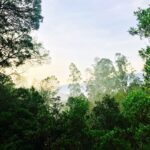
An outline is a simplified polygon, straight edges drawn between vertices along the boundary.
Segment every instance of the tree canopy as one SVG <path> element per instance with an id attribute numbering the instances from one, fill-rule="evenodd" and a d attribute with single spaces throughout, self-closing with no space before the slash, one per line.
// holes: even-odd
<path id="1" fill-rule="evenodd" d="M 40 23 L 40 21 L 41 23 L 43 18 L 41 15 L 41 0 L 1 0 L 0 3 L 0 66 L 4 67 L 11 66 L 12 64 L 16 65 L 20 65 L 21 64 L 27 59 L 29 59 L 39 54 L 34 44 L 35 44 L 33 40 L 31 35 L 31 31 L 39 29 Z"/>
<path id="2" fill-rule="evenodd" d="M 135 27 L 130 28 L 129 33 L 132 35 L 137 35 L 141 37 L 139 38 L 148 38 L 149 41 L 150 37 L 150 5 L 148 8 L 144 9 L 139 8 L 139 10 L 134 13 L 137 18 L 137 27 L 133 28 Z M 144 59 L 145 63 L 144 69 L 145 85 L 146 83 L 147 87 L 150 87 L 150 47 L 149 44 L 146 48 L 142 48 L 139 52 L 140 56 Z"/>
<path id="3" fill-rule="evenodd" d="M 81 93 L 81 87 L 80 82 L 81 78 L 81 74 L 75 64 L 71 63 L 70 68 L 70 82 L 69 86 L 70 90 L 70 96 L 65 104 L 57 94 L 57 87 L 58 81 L 55 76 L 51 76 L 44 79 L 40 82 L 40 88 L 34 87 L 28 88 L 18 87 L 13 83 L 12 77 L 0 72 L 0 150 L 150 150 L 150 144 L 150 88 L 149 84 L 150 78 L 150 70 L 149 66 L 150 62 L 150 48 L 143 49 L 139 52 L 145 61 L 145 65 L 144 69 L 145 73 L 145 82 L 140 83 L 140 87 L 133 72 L 129 73 L 127 70 L 128 66 L 128 62 L 125 56 L 119 53 L 116 56 L 115 64 L 108 58 L 96 59 L 95 63 L 92 68 L 91 74 L 92 76 L 87 83 L 88 91 L 87 97 Z M 41 14 L 41 0 L 0 0 L 0 67 L 3 67 L 22 64 L 26 59 L 32 57 L 39 52 L 35 48 L 38 43 L 34 43 L 30 34 L 32 30 L 37 30 L 42 19 Z M 150 36 L 150 8 L 146 9 L 140 9 L 136 12 L 138 23 L 137 28 L 132 28 L 130 33 L 139 35 L 146 38 Z"/>
<path id="4" fill-rule="evenodd" d="M 81 73 L 74 63 L 71 63 L 69 66 L 69 72 L 70 70 L 69 78 L 69 82 L 70 82 L 68 86 L 68 87 L 70 91 L 70 96 L 79 96 L 81 93 L 81 87 L 80 83 L 81 79 Z"/>

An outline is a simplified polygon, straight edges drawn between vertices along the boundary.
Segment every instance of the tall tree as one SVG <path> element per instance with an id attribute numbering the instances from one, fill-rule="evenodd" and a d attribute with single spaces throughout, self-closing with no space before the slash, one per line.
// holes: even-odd
<path id="1" fill-rule="evenodd" d="M 100 99 L 100 97 L 102 98 L 105 94 L 109 94 L 115 92 L 116 89 L 115 88 L 116 81 L 115 75 L 116 73 L 115 68 L 111 60 L 104 58 L 102 59 L 97 59 L 94 66 L 93 67 L 92 76 L 87 82 L 87 90 L 89 97 L 90 100 L 92 100 L 96 101 Z"/>
<path id="2" fill-rule="evenodd" d="M 125 92 L 128 82 L 127 84 L 128 79 L 127 70 L 127 61 L 126 57 L 122 55 L 119 53 L 117 53 L 116 55 L 117 59 L 116 57 L 116 62 L 118 70 L 118 79 L 120 88 L 119 86 L 119 88 L 123 89 Z"/>
<path id="3" fill-rule="evenodd" d="M 135 76 L 134 71 L 133 72 L 131 68 L 129 73 L 129 64 L 127 58 L 123 55 L 119 53 L 117 53 L 116 56 L 116 65 L 109 59 L 104 58 L 100 59 L 96 59 L 92 69 L 90 70 L 91 74 L 91 78 L 87 81 L 87 90 L 89 97 L 90 101 L 91 100 L 97 101 L 101 99 L 107 94 L 115 94 L 119 91 L 122 91 L 123 93 L 127 92 L 127 90 L 130 84 L 137 83 L 138 83 L 138 78 Z"/>
<path id="4" fill-rule="evenodd" d="M 44 79 L 40 82 L 40 92 L 44 99 L 45 99 L 45 103 L 49 106 L 52 102 L 54 99 L 54 98 L 56 95 L 59 89 L 58 88 L 59 81 L 58 80 L 54 75 L 51 76 Z"/>
<path id="5" fill-rule="evenodd" d="M 116 74 L 116 79 L 117 77 L 116 82 L 117 82 L 116 85 L 117 86 L 119 91 L 127 92 L 127 90 L 130 84 L 131 85 L 137 84 L 139 83 L 140 85 L 140 81 L 139 78 L 135 75 L 134 71 L 131 66 L 126 57 L 127 56 L 125 56 L 120 53 L 116 53 L 116 61 L 115 61 L 117 66 L 116 71 L 117 69 Z"/>
<path id="6" fill-rule="evenodd" d="M 142 9 L 138 8 L 140 9 L 134 13 L 136 15 L 137 19 L 137 27 L 135 28 L 130 28 L 129 33 L 132 35 L 137 35 L 141 37 L 139 38 L 148 38 L 149 40 L 150 36 L 150 4 L 149 7 L 146 9 Z M 144 60 L 145 61 L 144 70 L 145 83 L 149 88 L 150 86 L 150 46 L 146 46 L 148 47 L 142 49 L 142 50 L 139 51 L 140 55 Z"/>
<path id="7" fill-rule="evenodd" d="M 73 97 L 79 96 L 81 93 L 81 88 L 80 84 L 81 78 L 81 74 L 79 70 L 74 63 L 71 63 L 69 67 L 70 72 L 69 79 L 70 82 L 68 87 L 70 91 L 70 96 Z"/>
<path id="8" fill-rule="evenodd" d="M 38 46 L 34 43 L 30 34 L 32 30 L 37 30 L 39 27 L 40 23 L 43 19 L 41 15 L 41 0 L 1 0 L 0 3 L 0 66 L 4 67 L 9 66 L 13 64 L 18 65 L 22 64 L 26 59 L 29 59 L 35 56 L 39 55 L 39 51 L 35 48 Z"/>
<path id="9" fill-rule="evenodd" d="M 51 76 L 50 76 L 44 79 L 40 82 L 40 87 L 41 91 L 46 91 L 50 92 L 52 97 L 56 95 L 58 91 L 58 86 L 59 82 L 57 78 L 53 75 Z"/>

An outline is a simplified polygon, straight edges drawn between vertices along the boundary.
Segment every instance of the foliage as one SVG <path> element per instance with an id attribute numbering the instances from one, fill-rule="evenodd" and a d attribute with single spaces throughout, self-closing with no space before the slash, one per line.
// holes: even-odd
<path id="1" fill-rule="evenodd" d="M 10 66 L 14 64 L 18 66 L 18 65 L 22 64 L 26 59 L 34 58 L 32 57 L 39 55 L 39 51 L 37 49 L 37 44 L 33 41 L 31 36 L 30 34 L 32 30 L 37 30 L 39 27 L 41 21 L 42 23 L 41 8 L 41 0 L 1 0 L 0 3 L 0 66 L 5 67 Z"/>
<path id="2" fill-rule="evenodd" d="M 138 23 L 136 28 L 131 27 L 129 31 L 131 35 L 139 35 L 141 38 L 144 37 L 148 38 L 150 35 L 150 8 L 148 7 L 147 9 L 143 9 L 139 8 L 139 10 L 135 12 L 134 13 L 137 18 Z"/>
<path id="3" fill-rule="evenodd" d="M 150 7 L 146 8 L 148 9 L 140 9 L 139 7 L 139 10 L 135 12 L 135 14 L 137 18 L 137 27 L 135 28 L 130 28 L 129 33 L 132 35 L 139 35 L 141 39 L 142 38 L 148 38 L 149 40 L 150 36 Z M 139 52 L 140 56 L 144 59 L 145 63 L 144 67 L 144 71 L 145 83 L 147 87 L 150 87 L 150 49 L 148 45 L 147 47 L 140 50 Z"/>
<path id="4" fill-rule="evenodd" d="M 70 97 L 64 108 L 59 97 L 49 97 L 49 104 L 45 103 L 45 99 L 40 92 L 37 91 L 33 88 L 29 89 L 21 88 L 15 88 L 15 87 L 10 78 L 3 74 L 2 73 L 0 80 L 1 85 L 0 88 L 0 133 L 1 131 L 0 140 L 1 140 L 0 149 L 20 149 L 24 150 L 29 149 L 37 149 L 42 150 L 50 149 L 54 150 L 69 149 L 67 150 L 78 149 L 80 150 L 85 149 L 123 149 L 148 149 L 150 145 L 150 138 L 148 133 L 150 132 L 150 100 L 149 93 L 144 89 L 140 88 L 136 90 L 134 89 L 130 90 L 127 95 L 122 98 L 124 98 L 121 109 L 115 98 L 109 96 L 105 96 L 102 101 L 96 102 L 92 110 L 89 109 L 89 102 L 87 98 L 82 95 L 78 97 Z"/>
<path id="5" fill-rule="evenodd" d="M 80 72 L 74 63 L 71 63 L 69 67 L 70 73 L 69 78 L 70 82 L 68 87 L 70 91 L 70 96 L 73 97 L 79 96 L 81 93 L 81 88 L 80 84 L 81 78 L 81 73 Z"/>
<path id="6" fill-rule="evenodd" d="M 128 123 L 128 127 L 127 131 L 129 132 L 129 135 L 128 135 L 131 145 L 134 149 L 148 149 L 150 143 L 149 142 L 150 137 L 146 134 L 150 132 L 150 125 L 149 127 L 150 121 L 150 99 L 149 95 L 146 90 L 140 89 L 136 89 L 138 90 L 133 90 L 129 92 L 126 98 L 123 103 L 123 113 L 126 118 L 127 118 L 129 125 Z"/>
<path id="7" fill-rule="evenodd" d="M 46 78 L 41 81 L 40 81 L 39 85 L 40 84 L 39 90 L 42 96 L 45 100 L 45 103 L 48 105 L 50 105 L 51 102 L 49 101 L 53 100 L 54 97 L 56 97 L 56 95 L 59 89 L 58 88 L 59 81 L 58 80 L 53 74 L 52 76 L 50 76 Z"/>
<path id="8" fill-rule="evenodd" d="M 145 60 L 144 71 L 144 76 L 145 82 L 147 87 L 150 87 L 150 48 L 148 45 L 146 48 L 139 51 L 141 57 Z"/>
<path id="9" fill-rule="evenodd" d="M 87 90 L 89 98 L 91 101 L 95 101 L 102 100 L 103 96 L 107 95 L 107 94 L 111 95 L 115 95 L 119 92 L 123 92 L 126 93 L 130 85 L 139 84 L 137 85 L 141 84 L 139 79 L 138 79 L 130 67 L 130 73 L 129 70 L 129 64 L 126 57 L 123 55 L 119 53 L 116 54 L 116 59 L 115 64 L 116 62 L 116 68 L 115 65 L 110 59 L 103 58 L 101 59 L 96 59 L 91 75 L 91 77 L 87 82 Z"/>
<path id="10" fill-rule="evenodd" d="M 69 97 L 67 103 L 63 105 L 60 97 L 56 96 L 57 89 L 55 88 L 58 81 L 54 76 L 48 77 L 41 82 L 41 89 L 38 91 L 33 88 L 17 88 L 10 77 L 0 72 L 0 149 L 3 150 L 83 150 L 110 150 L 148 150 L 150 147 L 150 104 L 149 81 L 149 46 L 147 49 L 140 52 L 141 56 L 146 60 L 145 69 L 145 78 L 146 86 L 142 85 L 133 73 L 128 74 L 127 70 L 128 64 L 126 57 L 120 54 L 117 54 L 116 64 L 117 66 L 117 70 L 111 60 L 107 59 L 98 59 L 93 67 L 93 75 L 88 84 L 88 90 L 90 97 L 86 98 L 81 92 L 80 85 L 81 75 L 75 64 L 70 64 L 70 77 L 71 81 L 70 85 L 71 97 Z M 8 66 L 12 64 L 12 60 L 17 66 L 27 58 L 29 58 L 33 47 L 32 39 L 29 34 L 32 29 L 38 29 L 41 18 L 40 13 L 41 9 L 40 0 L 0 0 L 0 43 L 1 53 L 0 66 Z M 150 17 L 149 8 L 144 10 L 140 9 L 135 14 L 137 15 L 139 23 L 137 29 L 132 29 L 132 33 L 140 35 L 140 36 L 149 37 L 149 21 Z M 98 101 L 96 101 L 92 109 L 88 107 L 91 103 L 91 98 Z M 29 53 L 25 50 L 29 49 Z M 14 51 L 14 47 L 17 52 Z"/>
<path id="11" fill-rule="evenodd" d="M 39 93 L 32 88 L 33 89 L 25 89 L 21 88 L 17 89 L 10 87 L 13 89 L 7 88 L 7 86 L 2 87 L 1 85 L 0 92 L 0 126 L 1 124 L 0 132 L 3 133 L 0 137 L 1 141 L 0 148 L 3 149 L 35 149 L 38 147 L 44 147 L 44 139 L 47 137 L 46 132 L 49 126 L 49 115 L 48 111 L 44 105 L 43 104 L 44 102 L 42 98 Z"/>
<path id="12" fill-rule="evenodd" d="M 111 95 L 114 92 L 115 88 L 115 69 L 111 60 L 103 58 L 104 59 L 97 59 L 94 66 L 93 67 L 93 71 L 92 76 L 87 83 L 87 88 L 89 99 L 91 99 L 93 101 L 97 101 L 101 95 L 101 98 L 106 94 L 110 93 Z"/>
<path id="13" fill-rule="evenodd" d="M 94 124 L 94 128 L 104 130 L 111 130 L 119 125 L 121 125 L 121 114 L 120 112 L 118 103 L 116 102 L 114 98 L 112 98 L 107 95 L 103 99 L 103 101 L 97 101 L 94 108 L 93 109 L 94 119 L 96 120 L 93 120 Z"/>
<path id="14" fill-rule="evenodd" d="M 150 123 L 150 97 L 148 93 L 147 95 L 147 92 L 141 89 L 137 89 L 137 90 L 130 91 L 127 96 L 123 104 L 124 112 L 126 117 L 128 117 L 128 121 L 129 119 L 131 123 L 133 126 L 135 122 L 135 125 L 142 123 L 140 124 L 146 124 Z"/>

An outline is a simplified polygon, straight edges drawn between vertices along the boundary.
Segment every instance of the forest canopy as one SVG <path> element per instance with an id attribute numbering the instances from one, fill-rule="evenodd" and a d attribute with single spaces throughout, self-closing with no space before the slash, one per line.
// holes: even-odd
<path id="1" fill-rule="evenodd" d="M 12 64 L 17 65 L 17 66 L 21 64 L 27 59 L 37 56 L 35 55 L 39 55 L 39 51 L 37 51 L 36 46 L 30 33 L 31 33 L 32 30 L 38 30 L 41 22 L 42 22 L 43 18 L 41 15 L 41 0 L 1 0 L 0 3 L 0 66 L 3 67 L 11 66 Z"/>
<path id="2" fill-rule="evenodd" d="M 150 47 L 148 46 L 139 51 L 140 56 L 142 57 L 145 63 L 143 72 L 144 76 L 144 81 L 137 77 L 133 70 L 128 72 L 129 63 L 126 57 L 120 53 L 117 53 L 115 62 L 107 58 L 96 59 L 90 71 L 91 77 L 85 82 L 86 86 L 87 94 L 83 93 L 81 82 L 81 72 L 73 62 L 69 67 L 70 72 L 69 79 L 69 83 L 68 87 L 70 91 L 69 96 L 64 103 L 58 95 L 58 79 L 54 76 L 50 76 L 38 82 L 39 86 L 34 86 L 30 88 L 18 87 L 10 75 L 8 75 L 1 71 L 0 76 L 0 150 L 146 150 L 150 149 L 150 63 Z M 30 32 L 33 30 L 38 30 L 43 19 L 41 15 L 41 0 L 0 0 L 0 68 L 4 69 L 13 65 L 18 66 L 40 54 L 37 48 L 38 43 L 34 42 Z M 145 9 L 140 9 L 134 13 L 137 18 L 137 26 L 131 28 L 129 32 L 133 35 L 137 35 L 143 38 L 150 38 L 150 6 Z"/>

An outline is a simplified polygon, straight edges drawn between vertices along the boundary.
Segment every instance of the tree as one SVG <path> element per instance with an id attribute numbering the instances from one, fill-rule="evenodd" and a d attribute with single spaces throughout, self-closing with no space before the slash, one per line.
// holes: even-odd
<path id="1" fill-rule="evenodd" d="M 127 92 L 129 85 L 134 84 L 140 83 L 138 78 L 137 78 L 132 70 L 131 69 L 129 73 L 129 64 L 127 58 L 123 55 L 119 53 L 117 53 L 116 56 L 116 64 L 115 66 L 111 60 L 106 58 L 98 59 L 98 58 L 96 59 L 92 69 L 90 70 L 91 74 L 91 78 L 87 81 L 87 90 L 90 101 L 91 100 L 97 101 L 101 99 L 107 94 L 114 95 L 119 91 L 123 93 Z"/>
<path id="2" fill-rule="evenodd" d="M 34 57 L 39 55 L 39 51 L 35 48 L 37 48 L 37 44 L 33 41 L 31 36 L 30 34 L 32 30 L 37 30 L 39 27 L 41 21 L 42 23 L 41 8 L 41 0 L 1 0 L 0 3 L 0 66 L 5 67 L 13 65 L 13 64 L 18 66 L 19 65 L 23 63 L 26 59 L 30 59 Z"/>
<path id="3" fill-rule="evenodd" d="M 0 135 L 1 144 L 0 142 L 0 149 L 4 150 L 5 149 L 11 149 L 13 150 L 18 149 L 22 150 L 35 149 L 45 149 L 45 144 L 48 137 L 48 131 L 50 127 L 51 117 L 51 116 L 47 108 L 44 104 L 44 101 L 41 95 L 33 88 L 29 89 L 21 88 L 17 89 L 12 86 L 10 90 L 11 81 L 7 80 L 2 80 L 7 84 L 4 84 L 4 86 L 0 86 L 0 127 L 1 125 L 0 132 L 4 134 Z"/>
<path id="4" fill-rule="evenodd" d="M 127 56 L 125 56 L 120 53 L 116 53 L 116 61 L 115 61 L 117 66 L 116 77 L 116 87 L 118 87 L 118 91 L 126 93 L 129 87 L 129 86 L 138 85 L 140 84 L 140 79 L 137 77 L 136 76 L 134 73 L 134 72 L 131 67 L 126 57 Z"/>
<path id="5" fill-rule="evenodd" d="M 118 78 L 118 82 L 120 82 L 118 84 L 120 89 L 124 91 L 126 91 L 127 90 L 128 80 L 127 67 L 128 63 L 127 65 L 127 60 L 125 56 L 124 56 L 119 53 L 117 53 L 116 55 L 117 59 L 116 57 L 116 62 L 118 70 L 118 76 L 117 74 Z"/>
<path id="6" fill-rule="evenodd" d="M 149 149 L 150 143 L 150 138 L 148 134 L 149 132 L 150 134 L 150 99 L 149 94 L 145 91 L 147 90 L 139 89 L 135 89 L 130 91 L 123 102 L 123 114 L 126 119 L 129 123 L 126 134 L 126 136 L 134 149 Z"/>
<path id="7" fill-rule="evenodd" d="M 94 100 L 95 101 L 100 100 L 100 96 L 101 98 L 106 94 L 111 94 L 115 92 L 116 90 L 115 83 L 116 85 L 116 73 L 115 68 L 111 60 L 104 58 L 100 59 L 97 59 L 94 66 L 93 67 L 92 76 L 87 82 L 87 87 L 88 95 L 90 100 Z"/>
<path id="8" fill-rule="evenodd" d="M 136 15 L 138 23 L 137 22 L 137 27 L 135 28 L 130 28 L 129 33 L 132 35 L 139 35 L 141 39 L 142 38 L 148 38 L 149 40 L 150 36 L 150 7 L 146 8 L 148 9 L 142 9 L 138 8 L 140 9 L 134 13 Z M 145 83 L 147 87 L 150 87 L 150 48 L 148 45 L 144 50 L 144 48 L 139 51 L 140 55 L 144 60 L 145 61 L 144 70 Z"/>
<path id="9" fill-rule="evenodd" d="M 61 111 L 63 105 L 61 101 L 61 98 L 58 96 L 57 95 L 59 89 L 58 88 L 59 81 L 58 80 L 54 75 L 51 76 L 44 79 L 40 82 L 40 93 L 43 98 L 45 102 L 45 104 L 48 109 L 50 113 L 53 117 L 53 118 L 57 120 L 59 117 L 59 115 Z"/>
<path id="10" fill-rule="evenodd" d="M 146 49 L 143 49 L 139 51 L 141 57 L 145 60 L 144 71 L 144 76 L 145 82 L 147 87 L 150 87 L 150 47 L 148 46 L 147 45 Z"/>
<path id="11" fill-rule="evenodd" d="M 57 94 L 58 90 L 58 86 L 59 82 L 57 78 L 53 75 L 51 76 L 50 76 L 44 79 L 40 82 L 40 91 L 43 92 L 47 92 L 47 95 L 49 92 L 49 97 L 53 97 Z"/>
<path id="12" fill-rule="evenodd" d="M 116 101 L 113 97 L 107 95 L 102 99 L 104 100 L 95 102 L 95 105 L 92 110 L 91 115 L 91 120 L 92 120 L 90 129 L 87 134 L 89 137 L 92 147 L 91 149 L 113 149 L 111 150 L 122 149 L 128 150 L 132 149 L 131 146 L 130 142 L 127 140 L 126 136 L 128 135 L 126 132 L 127 125 L 128 125 L 126 120 L 122 114 L 120 110 L 119 104 Z"/>
<path id="13" fill-rule="evenodd" d="M 0 73 L 0 87 L 2 87 L 13 88 L 14 86 L 15 85 L 10 77 L 2 73 Z"/>
<path id="14" fill-rule="evenodd" d="M 81 73 L 80 72 L 74 63 L 71 63 L 69 67 L 70 73 L 69 78 L 70 82 L 68 87 L 70 91 L 70 96 L 73 97 L 79 96 L 81 93 L 81 88 L 80 84 L 81 78 Z"/>
<path id="15" fill-rule="evenodd" d="M 141 123 L 142 124 L 149 124 L 150 122 L 150 101 L 149 94 L 147 94 L 147 92 L 142 89 L 135 89 L 137 90 L 133 89 L 135 90 L 131 90 L 128 94 L 126 98 L 123 103 L 124 109 L 124 115 L 129 118 L 130 122 L 133 126 L 137 126 L 136 125 Z"/>
<path id="16" fill-rule="evenodd" d="M 80 97 L 71 97 L 69 98 L 67 104 L 67 108 L 62 112 L 61 125 L 60 123 L 61 131 L 59 128 L 59 135 L 55 140 L 55 142 L 53 142 L 51 150 L 52 149 L 59 149 L 57 150 L 66 149 L 70 150 L 83 149 L 87 149 L 89 144 L 85 142 L 86 137 L 85 132 L 87 126 L 86 125 L 86 117 L 88 110 L 88 103 L 87 99 L 83 96 L 78 96 Z"/>
<path id="17" fill-rule="evenodd" d="M 121 127 L 122 125 L 121 118 L 121 114 L 119 108 L 119 104 L 114 100 L 116 99 L 109 97 L 111 96 L 106 95 L 103 99 L 103 101 L 99 101 L 95 102 L 95 105 L 93 109 L 94 118 L 93 123 L 94 123 L 94 127 L 95 129 L 106 130 L 111 130 L 115 128 L 116 127 Z"/>

